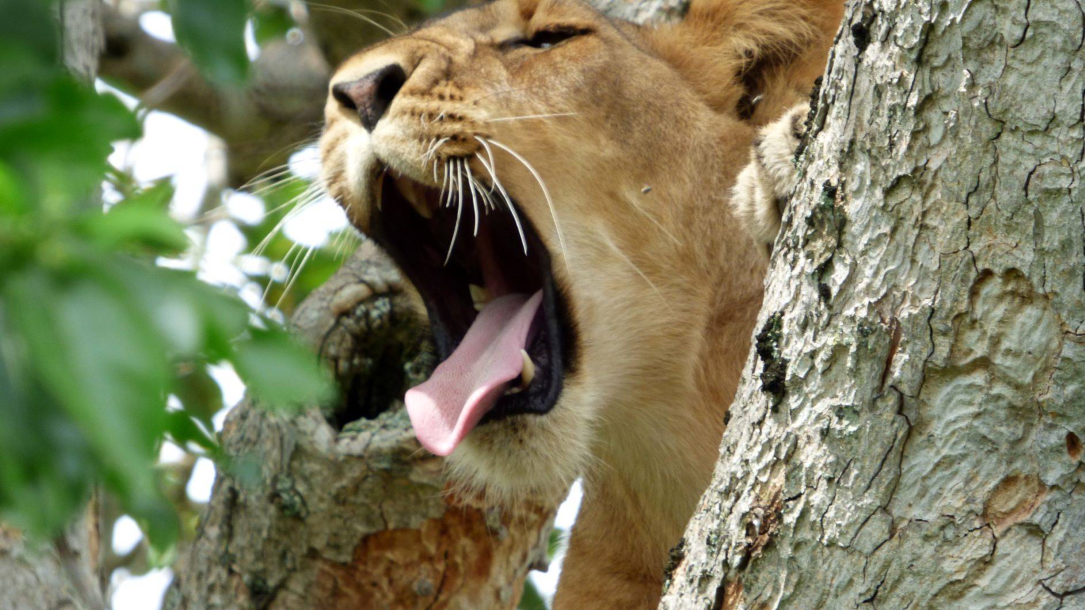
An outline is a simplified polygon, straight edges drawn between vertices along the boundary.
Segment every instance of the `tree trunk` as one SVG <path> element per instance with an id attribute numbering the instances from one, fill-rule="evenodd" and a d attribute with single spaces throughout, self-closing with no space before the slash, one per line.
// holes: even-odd
<path id="1" fill-rule="evenodd" d="M 800 165 L 801 178 L 777 242 L 756 344 L 733 407 L 714 479 L 674 556 L 662 608 L 842 607 L 866 604 L 883 608 L 1085 608 L 1085 489 L 1081 459 L 1085 420 L 1085 198 L 1085 6 L 1074 0 L 1035 2 L 865 0 L 851 3 L 816 104 Z"/>
<path id="2" fill-rule="evenodd" d="M 86 511 L 50 544 L 38 544 L 25 538 L 20 531 L 0 523 L 0 610 L 15 610 L 45 608 L 76 608 L 84 610 L 105 609 L 105 604 L 96 571 L 100 558 L 97 517 L 97 502 L 92 501 Z M 65 67 L 79 79 L 89 83 L 97 74 L 98 58 L 102 45 L 101 4 L 100 0 L 65 0 L 58 3 L 55 15 L 60 36 L 61 54 Z"/>

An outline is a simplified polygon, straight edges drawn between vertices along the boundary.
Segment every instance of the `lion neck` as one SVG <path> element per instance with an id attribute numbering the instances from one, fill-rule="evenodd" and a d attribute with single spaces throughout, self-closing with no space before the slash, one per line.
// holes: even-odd
<path id="1" fill-rule="evenodd" d="M 583 364 L 593 377 L 615 380 L 594 399 L 604 401 L 594 453 L 598 463 L 585 479 L 584 531 L 608 531 L 620 521 L 642 534 L 620 536 L 607 544 L 629 544 L 617 554 L 651 573 L 658 573 L 709 481 L 724 427 L 723 418 L 735 392 L 760 302 L 766 259 L 733 218 L 727 201 L 738 170 L 744 165 L 753 130 L 743 124 L 714 116 L 705 120 L 704 133 L 725 134 L 721 137 L 705 136 L 684 152 L 683 163 L 668 162 L 666 168 L 636 174 L 642 180 L 581 195 L 612 216 L 605 230 L 587 223 L 581 233 L 571 235 L 577 246 L 568 274 L 574 293 L 593 295 L 579 312 L 594 356 Z M 632 333 L 637 337 L 633 355 L 629 344 L 607 339 Z M 624 210 L 624 222 L 613 222 L 613 209 Z M 598 204 L 602 197 L 610 197 L 608 206 Z"/>

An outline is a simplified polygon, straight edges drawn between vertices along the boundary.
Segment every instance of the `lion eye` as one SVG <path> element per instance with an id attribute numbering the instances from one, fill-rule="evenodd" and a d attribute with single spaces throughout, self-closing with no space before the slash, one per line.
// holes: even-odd
<path id="1" fill-rule="evenodd" d="M 528 47 L 543 50 L 549 49 L 565 41 L 578 36 L 589 34 L 590 30 L 582 28 L 565 26 L 559 26 L 537 31 L 529 38 L 518 38 L 505 42 L 502 46 L 509 48 Z"/>

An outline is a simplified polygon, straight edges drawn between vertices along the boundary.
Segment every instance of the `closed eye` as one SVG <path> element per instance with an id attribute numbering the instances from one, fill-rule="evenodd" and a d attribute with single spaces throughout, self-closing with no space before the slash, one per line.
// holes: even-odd
<path id="1" fill-rule="evenodd" d="M 553 26 L 548 28 L 538 30 L 529 37 L 511 39 L 501 43 L 501 47 L 507 49 L 526 47 L 545 50 L 573 38 L 591 33 L 591 29 L 573 26 Z"/>

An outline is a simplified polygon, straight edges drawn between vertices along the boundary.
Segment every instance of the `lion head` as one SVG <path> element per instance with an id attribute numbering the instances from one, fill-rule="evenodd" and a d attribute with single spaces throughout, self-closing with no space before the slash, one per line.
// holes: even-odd
<path id="1" fill-rule="evenodd" d="M 629 473 L 627 478 L 672 476 L 657 464 L 673 462 L 680 490 L 661 512 L 687 512 L 706 482 L 758 305 L 765 255 L 738 226 L 726 203 L 735 175 L 745 163 L 755 128 L 804 95 L 823 64 L 802 55 L 819 33 L 812 3 L 765 0 L 695 2 L 684 22 L 655 29 L 612 20 L 579 0 L 498 0 L 451 14 L 364 50 L 339 67 L 331 82 L 321 147 L 324 183 L 357 228 L 385 247 L 411 280 L 430 318 L 440 363 L 429 381 L 407 393 L 406 405 L 420 442 L 434 454 L 447 455 L 458 479 L 504 499 L 553 497 L 594 466 Z M 638 474 L 631 464 L 649 462 Z"/>

